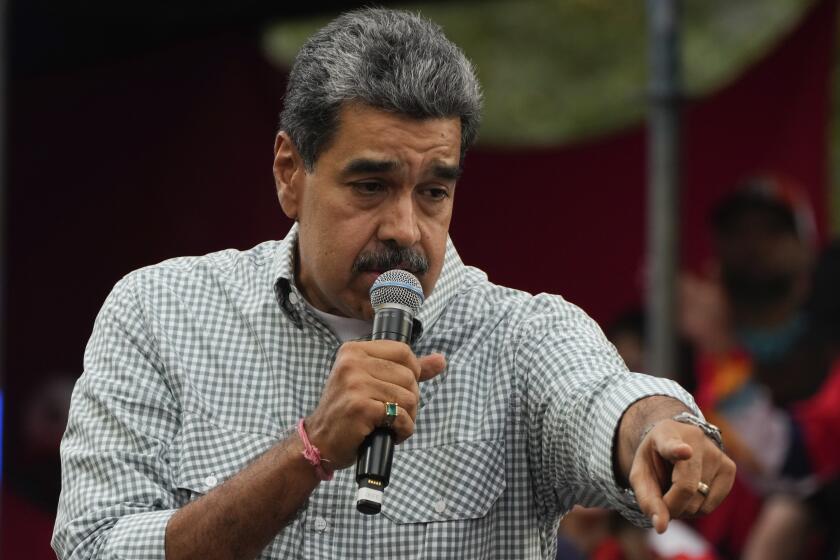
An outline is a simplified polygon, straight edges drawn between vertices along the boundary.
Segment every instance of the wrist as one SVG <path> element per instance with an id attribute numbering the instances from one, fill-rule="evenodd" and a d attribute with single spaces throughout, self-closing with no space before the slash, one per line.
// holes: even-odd
<path id="1" fill-rule="evenodd" d="M 622 486 L 627 487 L 630 470 L 637 451 L 642 441 L 652 427 L 661 420 L 670 419 L 683 412 L 690 412 L 689 408 L 682 402 L 672 397 L 661 395 L 655 395 L 638 400 L 627 409 L 619 422 L 614 443 L 613 463 L 616 479 Z"/>
<path id="2" fill-rule="evenodd" d="M 298 437 L 303 447 L 301 455 L 311 466 L 318 479 L 322 481 L 329 481 L 333 479 L 333 469 L 329 460 L 322 457 L 319 448 L 312 443 L 308 436 L 305 423 L 305 419 L 301 418 L 298 422 L 296 428 Z"/>
<path id="3" fill-rule="evenodd" d="M 701 430 L 705 436 L 714 442 L 721 451 L 724 449 L 721 430 L 716 426 L 708 422 L 702 418 L 690 412 L 683 411 L 670 419 L 677 422 L 695 426 Z"/>

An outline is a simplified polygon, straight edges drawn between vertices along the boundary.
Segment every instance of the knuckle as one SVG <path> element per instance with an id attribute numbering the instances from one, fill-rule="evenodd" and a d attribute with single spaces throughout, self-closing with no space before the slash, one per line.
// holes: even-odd
<path id="1" fill-rule="evenodd" d="M 421 371 L 421 367 L 420 362 L 412 350 L 408 345 L 403 345 L 401 357 L 401 361 L 411 372 L 413 377 Z"/>
<path id="2" fill-rule="evenodd" d="M 723 468 L 725 468 L 727 474 L 735 476 L 733 475 L 737 472 L 737 467 L 734 461 L 729 457 L 723 454 Z"/>
<path id="3" fill-rule="evenodd" d="M 411 369 L 403 368 L 401 372 L 400 381 L 402 387 L 410 391 L 417 385 L 415 374 Z"/>
<path id="4" fill-rule="evenodd" d="M 338 349 L 337 356 L 350 356 L 359 354 L 361 350 L 360 345 L 361 343 L 357 341 L 348 341 L 341 344 Z"/>
<path id="5" fill-rule="evenodd" d="M 418 404 L 418 396 L 413 392 L 407 392 L 406 396 L 404 397 L 405 409 L 412 411 L 416 410 Z"/>
<path id="6" fill-rule="evenodd" d="M 417 411 L 415 407 L 406 406 L 405 408 L 404 406 L 405 413 L 408 418 L 413 421 L 416 421 Z"/>
<path id="7" fill-rule="evenodd" d="M 729 477 L 723 479 L 725 483 L 723 497 L 721 497 L 721 501 L 727 495 L 728 495 L 734 485 L 735 479 L 734 473 Z"/>
<path id="8" fill-rule="evenodd" d="M 364 412 L 360 413 L 360 415 L 364 420 L 364 425 L 368 428 L 366 435 L 375 428 L 381 425 L 383 418 L 382 412 L 376 407 L 369 406 L 365 408 Z"/>
<path id="9" fill-rule="evenodd" d="M 351 379 L 344 383 L 342 390 L 344 392 L 348 395 L 355 396 L 362 394 L 363 390 L 362 384 L 358 380 L 354 379 Z"/>
<path id="10" fill-rule="evenodd" d="M 349 413 L 352 417 L 367 420 L 371 419 L 373 415 L 372 407 L 364 399 L 356 398 L 357 399 L 352 399 L 347 408 Z"/>
<path id="11" fill-rule="evenodd" d="M 365 384 L 361 378 L 357 375 L 352 375 L 348 374 L 343 377 L 343 383 L 344 391 L 351 394 L 355 393 L 359 393 L 364 392 Z"/>
<path id="12" fill-rule="evenodd" d="M 699 509 L 699 513 L 704 514 L 708 514 L 712 512 L 716 507 L 718 503 L 714 503 L 710 500 L 706 500 Z"/>
<path id="13" fill-rule="evenodd" d="M 378 339 L 376 340 L 372 340 L 368 343 L 373 350 L 373 351 L 377 356 L 382 357 L 388 356 L 391 360 L 401 349 L 402 344 L 394 340 L 386 339 Z"/>
<path id="14" fill-rule="evenodd" d="M 683 512 L 683 516 L 693 517 L 697 515 L 700 510 L 702 506 L 702 502 L 696 501 L 698 500 L 693 500 L 685 509 Z"/>
<path id="15" fill-rule="evenodd" d="M 334 369 L 334 373 L 338 375 L 347 375 L 353 371 L 357 370 L 361 365 L 361 361 L 356 355 L 349 353 L 338 357 L 335 363 Z"/>
<path id="16" fill-rule="evenodd" d="M 362 401 L 356 399 L 352 399 L 347 405 L 346 407 L 348 415 L 349 415 L 355 418 L 365 413 L 364 408 Z"/>
<path id="17" fill-rule="evenodd" d="M 336 353 L 336 361 L 337 361 L 344 356 L 350 352 L 351 352 L 350 346 L 354 343 L 350 342 L 344 342 L 340 344 Z"/>
<path id="18" fill-rule="evenodd" d="M 399 346 L 398 357 L 399 361 L 408 364 L 414 359 L 414 355 L 410 348 L 407 344 L 400 344 Z"/>

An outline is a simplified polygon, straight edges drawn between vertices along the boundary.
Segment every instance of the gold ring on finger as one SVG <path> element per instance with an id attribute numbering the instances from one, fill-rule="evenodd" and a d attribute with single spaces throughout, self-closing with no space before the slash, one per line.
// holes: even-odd
<path id="1" fill-rule="evenodd" d="M 697 491 L 702 495 L 705 497 L 709 495 L 710 490 L 710 486 L 704 482 L 700 481 L 697 486 Z"/>

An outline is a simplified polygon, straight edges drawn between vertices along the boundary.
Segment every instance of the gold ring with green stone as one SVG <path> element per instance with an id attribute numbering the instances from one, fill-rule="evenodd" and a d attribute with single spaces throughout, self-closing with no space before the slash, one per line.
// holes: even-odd
<path id="1" fill-rule="evenodd" d="M 385 417 L 383 422 L 383 426 L 387 428 L 391 428 L 393 424 L 399 413 L 399 407 L 397 403 L 393 402 L 385 402 Z"/>

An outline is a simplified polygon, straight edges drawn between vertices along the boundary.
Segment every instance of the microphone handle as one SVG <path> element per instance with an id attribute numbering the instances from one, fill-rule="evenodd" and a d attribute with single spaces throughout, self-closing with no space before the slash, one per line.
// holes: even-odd
<path id="1" fill-rule="evenodd" d="M 384 489 L 388 486 L 394 450 L 393 435 L 390 429 L 379 427 L 367 436 L 360 447 L 356 468 L 356 478 L 358 486 L 357 501 L 357 511 L 367 515 L 374 515 L 380 512 Z"/>
<path id="2" fill-rule="evenodd" d="M 394 450 L 393 433 L 389 428 L 379 427 L 367 436 L 360 447 L 356 467 L 356 479 L 358 484 L 357 503 L 357 510 L 364 514 L 371 515 L 378 514 L 381 510 L 381 503 L 384 489 L 388 486 Z M 371 340 L 393 340 L 409 344 L 413 325 L 413 318 L 411 313 L 401 306 L 395 305 L 391 307 L 386 304 L 375 311 Z"/>
<path id="3" fill-rule="evenodd" d="M 411 336 L 413 324 L 413 318 L 411 312 L 401 306 L 396 306 L 390 307 L 386 304 L 375 312 L 371 340 L 392 340 L 409 344 Z"/>

